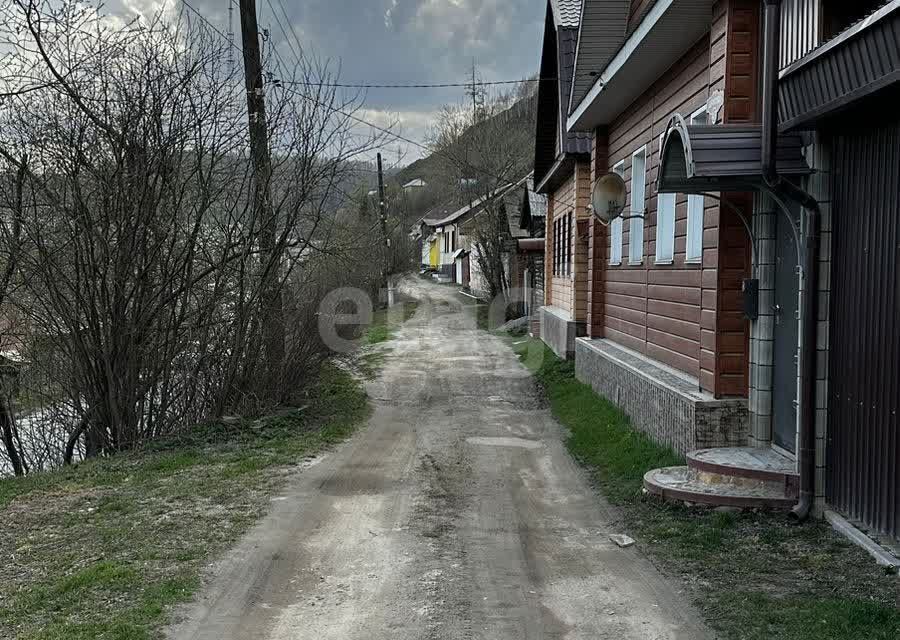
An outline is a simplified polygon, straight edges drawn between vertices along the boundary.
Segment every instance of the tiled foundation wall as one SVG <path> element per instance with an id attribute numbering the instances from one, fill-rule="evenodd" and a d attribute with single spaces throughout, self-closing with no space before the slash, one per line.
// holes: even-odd
<path id="1" fill-rule="evenodd" d="M 749 426 L 746 400 L 719 400 L 699 401 L 653 380 L 653 366 L 645 374 L 605 356 L 582 341 L 576 341 L 576 377 L 622 409 L 630 418 L 634 426 L 651 437 L 655 442 L 668 446 L 682 454 L 698 448 L 746 445 Z"/>

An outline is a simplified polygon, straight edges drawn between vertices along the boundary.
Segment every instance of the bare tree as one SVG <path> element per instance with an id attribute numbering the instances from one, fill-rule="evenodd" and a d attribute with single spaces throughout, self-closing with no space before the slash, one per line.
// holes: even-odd
<path id="1" fill-rule="evenodd" d="M 3 318 L 19 312 L 26 320 L 27 332 L 19 350 L 32 372 L 40 370 L 53 392 L 52 409 L 41 418 L 64 430 L 65 442 L 55 454 L 67 460 L 121 450 L 227 411 L 257 411 L 295 398 L 328 352 L 314 330 L 315 309 L 327 286 L 355 281 L 341 261 L 354 260 L 351 240 L 359 234 L 336 217 L 335 195 L 349 161 L 370 149 L 377 140 L 351 135 L 359 99 L 338 96 L 328 65 L 306 58 L 283 79 L 310 88 L 308 93 L 273 90 L 268 97 L 272 164 L 269 207 L 254 207 L 243 82 L 228 69 L 228 43 L 204 24 L 172 23 L 160 15 L 122 25 L 75 1 L 15 0 L 1 11 L 0 43 L 10 51 L 0 86 L 0 173 L 16 177 L 2 195 L 9 213 L 2 229 L 8 286 L 17 286 L 16 295 L 0 298 Z M 266 375 L 264 307 L 274 292 L 285 300 L 280 340 L 288 356 L 277 376 Z M 23 453 L 7 445 L 9 429 L 0 403 L 0 428 L 9 458 Z M 261 233 L 275 229 L 275 243 L 261 243 Z"/>
<path id="2" fill-rule="evenodd" d="M 533 156 L 533 137 L 536 103 L 533 91 L 526 84 L 512 92 L 493 96 L 479 95 L 470 105 L 446 106 L 442 108 L 431 130 L 431 143 L 440 162 L 445 189 L 457 191 L 462 201 L 482 203 L 479 214 L 469 223 L 474 258 L 487 283 L 491 298 L 508 293 L 509 283 L 505 260 L 509 250 L 507 206 L 503 198 L 497 197 L 530 172 Z"/>

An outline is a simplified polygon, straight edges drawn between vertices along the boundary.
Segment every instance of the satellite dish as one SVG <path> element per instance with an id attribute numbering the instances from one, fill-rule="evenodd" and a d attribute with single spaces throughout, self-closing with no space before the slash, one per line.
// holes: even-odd
<path id="1" fill-rule="evenodd" d="M 619 174 L 610 172 L 597 179 L 594 185 L 591 198 L 593 213 L 602 224 L 607 225 L 621 215 L 625 207 L 626 201 L 626 185 L 623 179 Z"/>

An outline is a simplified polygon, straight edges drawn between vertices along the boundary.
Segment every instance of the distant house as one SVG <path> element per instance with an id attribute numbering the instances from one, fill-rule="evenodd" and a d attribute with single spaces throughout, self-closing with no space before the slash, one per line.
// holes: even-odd
<path id="1" fill-rule="evenodd" d="M 535 191 L 547 196 L 545 264 L 546 268 L 545 298 L 540 323 L 542 339 L 561 357 L 573 357 L 575 348 L 575 338 L 586 335 L 588 296 L 588 275 L 586 226 L 590 217 L 588 208 L 591 184 L 591 137 L 589 133 L 568 132 L 565 125 L 576 50 L 582 0 L 548 0 L 541 59 L 537 109 L 534 170 Z"/>
<path id="2" fill-rule="evenodd" d="M 423 271 L 431 271 L 438 277 L 449 281 L 453 276 L 452 271 L 442 262 L 443 250 L 447 242 L 445 229 L 438 223 L 449 215 L 455 205 L 445 204 L 437 206 L 428 211 L 414 226 L 410 235 L 418 242 L 421 250 L 421 266 Z"/>
<path id="3" fill-rule="evenodd" d="M 419 178 L 417 178 L 405 183 L 402 187 L 403 191 L 406 192 L 415 191 L 427 187 L 427 183 L 423 180 Z"/>
<path id="4" fill-rule="evenodd" d="M 529 177 L 523 189 L 517 216 L 510 217 L 510 235 L 514 239 L 517 266 L 516 277 L 511 276 L 511 282 L 523 292 L 522 313 L 530 318 L 529 333 L 536 337 L 540 337 L 540 309 L 543 305 L 545 297 L 544 286 L 544 260 L 545 244 L 544 237 L 548 204 L 546 196 L 538 193 L 534 190 L 533 178 Z"/>

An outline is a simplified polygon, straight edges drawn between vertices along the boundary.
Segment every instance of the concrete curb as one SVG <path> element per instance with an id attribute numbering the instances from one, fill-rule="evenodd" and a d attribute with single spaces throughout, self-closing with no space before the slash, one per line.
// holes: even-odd
<path id="1" fill-rule="evenodd" d="M 900 573 L 900 560 L 890 553 L 836 512 L 826 510 L 824 514 L 825 518 L 835 530 L 868 552 L 876 561 L 878 565 L 884 567 L 892 573 Z"/>

